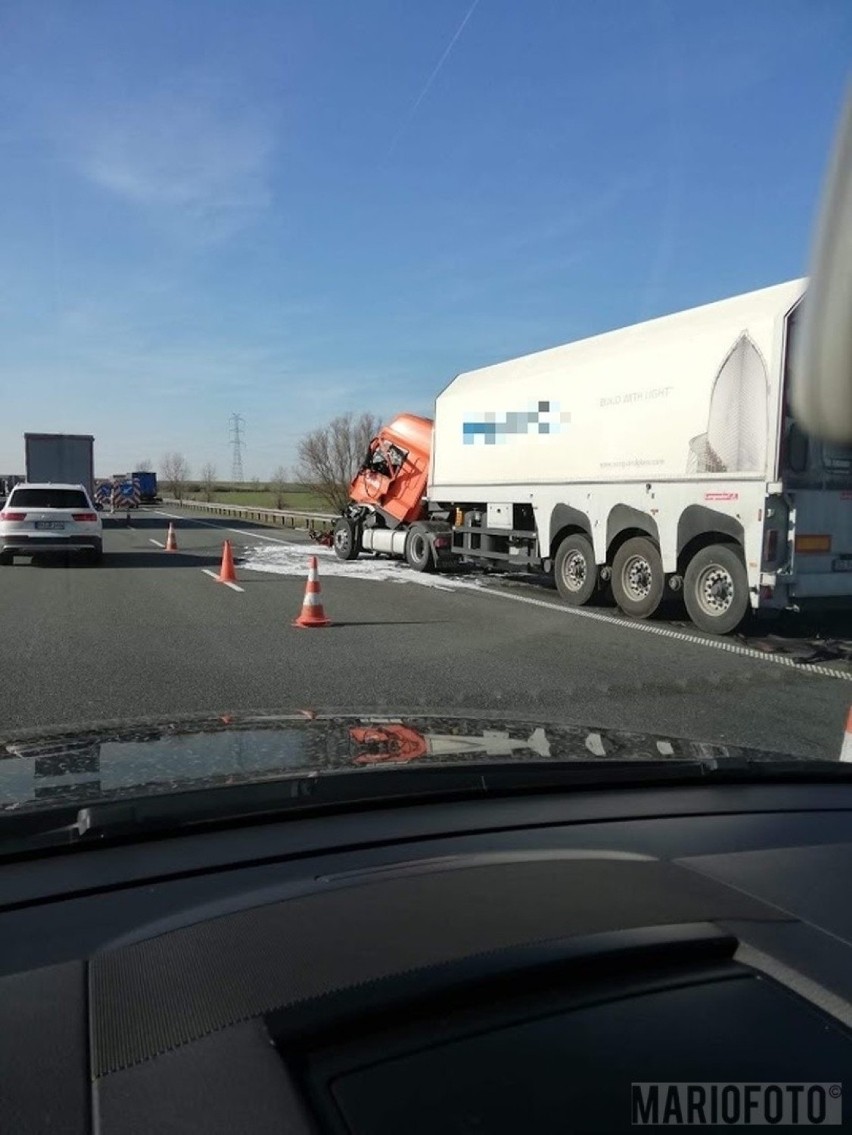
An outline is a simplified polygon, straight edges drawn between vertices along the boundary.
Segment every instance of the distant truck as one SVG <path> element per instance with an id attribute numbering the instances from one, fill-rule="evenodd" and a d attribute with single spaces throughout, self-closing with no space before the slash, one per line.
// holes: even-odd
<path id="1" fill-rule="evenodd" d="M 94 488 L 94 478 L 93 435 L 35 433 L 24 433 L 26 478 L 27 482 L 48 483 L 82 484 L 92 499 Z"/>
<path id="2" fill-rule="evenodd" d="M 150 471 L 136 471 L 131 474 L 132 480 L 138 484 L 140 499 L 141 503 L 159 503 L 157 473 Z"/>
<path id="3" fill-rule="evenodd" d="M 681 591 L 692 622 L 710 632 L 729 633 L 749 611 L 852 605 L 852 449 L 808 438 L 791 416 L 787 395 L 805 280 L 797 280 L 460 375 L 437 396 L 434 420 L 404 414 L 379 431 L 350 487 L 350 503 L 334 528 L 334 549 L 341 559 L 354 559 L 362 550 L 403 556 L 414 570 L 424 571 L 468 561 L 493 567 L 552 571 L 559 594 L 568 605 L 584 606 L 609 591 L 623 612 L 638 619 L 654 615 L 668 591 Z"/>

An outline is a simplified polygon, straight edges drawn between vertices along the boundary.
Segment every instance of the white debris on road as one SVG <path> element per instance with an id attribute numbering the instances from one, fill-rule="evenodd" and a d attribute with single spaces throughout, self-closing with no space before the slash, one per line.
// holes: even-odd
<path id="1" fill-rule="evenodd" d="M 331 549 L 313 545 L 281 543 L 245 548 L 239 560 L 241 570 L 305 577 L 308 569 L 308 560 L 311 555 L 318 556 L 320 577 L 335 576 L 379 582 L 412 583 L 444 590 L 453 590 L 481 587 L 478 579 L 454 575 L 415 572 L 402 561 L 381 557 L 363 556 L 353 561 L 341 561 Z"/>

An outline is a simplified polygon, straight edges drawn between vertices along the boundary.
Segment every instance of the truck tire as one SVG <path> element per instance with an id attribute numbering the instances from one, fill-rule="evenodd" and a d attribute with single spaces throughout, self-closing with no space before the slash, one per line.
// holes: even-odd
<path id="1" fill-rule="evenodd" d="M 8 552 L 0 553 L 0 566 L 7 566 L 12 565 L 13 561 L 13 557 L 12 553 Z"/>
<path id="2" fill-rule="evenodd" d="M 359 524 L 347 517 L 340 517 L 335 523 L 333 531 L 333 545 L 335 553 L 341 560 L 348 561 L 356 560 L 361 551 L 361 541 Z"/>
<path id="3" fill-rule="evenodd" d="M 739 626 L 749 609 L 749 593 L 747 573 L 741 555 L 731 545 L 719 544 L 706 547 L 697 552 L 687 566 L 684 576 L 684 601 L 691 620 L 699 629 L 721 635 L 728 634 Z"/>
<path id="4" fill-rule="evenodd" d="M 598 571 L 591 542 L 582 534 L 576 533 L 567 536 L 561 541 L 554 560 L 554 577 L 559 596 L 571 606 L 582 606 L 589 602 L 596 592 L 598 583 Z"/>
<path id="5" fill-rule="evenodd" d="M 431 572 L 435 566 L 432 547 L 428 532 L 423 526 L 415 524 L 409 531 L 405 544 L 405 560 L 413 570 L 420 572 Z"/>
<path id="6" fill-rule="evenodd" d="M 652 541 L 644 537 L 635 537 L 626 541 L 616 553 L 613 564 L 612 584 L 613 594 L 618 607 L 628 616 L 639 619 L 649 618 L 657 611 L 664 596 L 665 582 L 660 553 Z"/>

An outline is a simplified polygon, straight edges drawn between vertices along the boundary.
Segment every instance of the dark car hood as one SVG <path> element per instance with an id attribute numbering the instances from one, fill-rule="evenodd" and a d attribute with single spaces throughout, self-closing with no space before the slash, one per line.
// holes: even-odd
<path id="1" fill-rule="evenodd" d="M 150 795 L 184 790 L 345 771 L 360 773 L 386 768 L 531 762 L 698 761 L 712 765 L 720 762 L 794 760 L 787 754 L 669 737 L 471 714 L 447 716 L 379 716 L 372 714 L 301 712 L 295 713 L 239 714 L 89 726 L 83 729 L 0 736 L 0 811 L 16 811 Z"/>

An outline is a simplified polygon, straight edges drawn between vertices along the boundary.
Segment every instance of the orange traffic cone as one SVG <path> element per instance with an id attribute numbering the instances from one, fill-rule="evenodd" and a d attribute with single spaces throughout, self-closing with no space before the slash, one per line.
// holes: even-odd
<path id="1" fill-rule="evenodd" d="M 174 552 L 178 551 L 173 521 L 169 523 L 167 538 L 165 550 L 169 552 Z"/>
<path id="2" fill-rule="evenodd" d="M 331 621 L 325 614 L 320 595 L 321 590 L 318 575 L 318 564 L 316 556 L 311 556 L 309 562 L 309 571 L 303 603 L 300 615 L 294 620 L 293 625 L 299 627 L 326 627 L 331 625 Z"/>
<path id="3" fill-rule="evenodd" d="M 233 559 L 231 541 L 225 540 L 223 546 L 223 552 L 220 572 L 217 578 L 219 582 L 226 583 L 232 583 L 236 582 L 236 578 Z"/>

